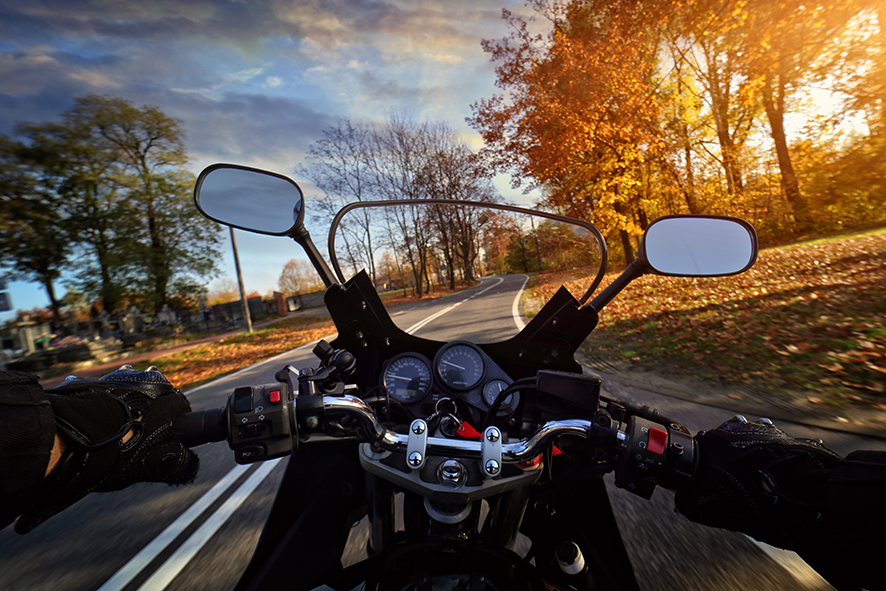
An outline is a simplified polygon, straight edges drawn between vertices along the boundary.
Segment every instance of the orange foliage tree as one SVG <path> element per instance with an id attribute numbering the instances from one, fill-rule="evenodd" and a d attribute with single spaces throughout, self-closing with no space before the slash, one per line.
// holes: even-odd
<path id="1" fill-rule="evenodd" d="M 657 160 L 662 145 L 659 130 L 660 102 L 656 92 L 657 51 L 660 41 L 660 31 L 647 25 L 652 21 L 667 20 L 667 3 L 629 2 L 614 4 L 598 0 L 574 1 L 558 6 L 535 0 L 529 4 L 552 24 L 547 34 L 533 33 L 528 21 L 504 10 L 511 32 L 505 40 L 484 40 L 483 47 L 496 63 L 497 86 L 506 92 L 475 103 L 470 123 L 482 134 L 487 146 L 487 155 L 500 168 L 508 169 L 518 177 L 530 177 L 547 192 L 546 204 L 558 210 L 590 220 L 608 230 L 617 230 L 627 261 L 633 258 L 632 238 L 640 233 L 648 222 L 649 205 L 641 176 L 643 162 Z"/>

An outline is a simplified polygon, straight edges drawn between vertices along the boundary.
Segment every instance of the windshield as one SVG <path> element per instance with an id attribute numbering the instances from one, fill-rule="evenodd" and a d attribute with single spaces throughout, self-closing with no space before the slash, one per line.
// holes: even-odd
<path id="1" fill-rule="evenodd" d="M 333 268 L 342 281 L 365 270 L 395 324 L 405 332 L 440 341 L 477 333 L 480 342 L 500 342 L 519 332 L 561 284 L 580 285 L 580 292 L 572 294 L 584 304 L 605 273 L 606 247 L 597 229 L 589 224 L 541 212 L 499 204 L 444 200 L 401 201 L 352 203 L 341 210 L 330 228 L 328 247 Z M 482 318 L 483 330 L 478 330 L 478 317 Z"/>

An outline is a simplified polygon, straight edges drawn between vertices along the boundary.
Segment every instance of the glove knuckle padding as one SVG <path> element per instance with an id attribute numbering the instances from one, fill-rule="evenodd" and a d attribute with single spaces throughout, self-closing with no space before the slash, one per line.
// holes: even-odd
<path id="1" fill-rule="evenodd" d="M 826 496 L 825 487 L 829 476 L 836 468 L 842 458 L 817 441 L 794 438 L 775 426 L 761 422 L 745 422 L 730 420 L 714 430 L 701 433 L 696 437 L 701 452 L 696 487 L 674 497 L 677 510 L 694 521 L 707 525 L 740 531 L 771 545 L 797 550 L 803 547 L 818 528 Z"/>
<path id="2" fill-rule="evenodd" d="M 45 484 L 32 510 L 25 512 L 16 524 L 16 532 L 25 533 L 90 493 L 119 490 L 139 482 L 165 482 L 169 484 L 184 484 L 193 480 L 199 467 L 199 460 L 194 453 L 179 443 L 171 433 L 171 422 L 181 413 L 190 411 L 190 406 L 185 396 L 173 387 L 159 371 L 139 371 L 122 368 L 97 380 L 68 380 L 47 394 L 56 416 L 57 429 L 71 442 L 71 450 L 65 454 L 53 475 Z"/>

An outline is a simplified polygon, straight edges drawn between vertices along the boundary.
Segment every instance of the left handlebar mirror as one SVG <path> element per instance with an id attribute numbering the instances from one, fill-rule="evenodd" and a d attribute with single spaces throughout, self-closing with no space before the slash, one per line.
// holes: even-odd
<path id="1" fill-rule="evenodd" d="M 196 206 L 203 215 L 217 222 L 240 229 L 261 234 L 280 236 L 292 236 L 299 233 L 302 228 L 304 213 L 304 202 L 302 190 L 294 181 L 283 175 L 243 166 L 230 164 L 213 164 L 202 171 L 197 180 L 194 191 Z"/>

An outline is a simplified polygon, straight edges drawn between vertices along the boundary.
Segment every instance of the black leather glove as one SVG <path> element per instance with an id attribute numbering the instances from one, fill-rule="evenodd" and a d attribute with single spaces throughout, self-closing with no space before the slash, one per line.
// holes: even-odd
<path id="1" fill-rule="evenodd" d="M 766 419 L 750 422 L 738 415 L 713 430 L 696 434 L 700 458 L 697 474 L 697 487 L 674 496 L 677 510 L 690 519 L 701 524 L 743 532 L 760 541 L 803 554 L 819 555 L 823 533 L 823 511 L 826 500 L 826 485 L 842 458 L 818 441 L 793 438 Z"/>
<path id="2" fill-rule="evenodd" d="M 92 492 L 119 490 L 138 482 L 164 482 L 170 484 L 186 484 L 195 478 L 199 465 L 197 456 L 177 441 L 170 432 L 171 421 L 180 414 L 191 410 L 186 397 L 168 382 L 161 372 L 153 368 L 143 371 L 124 366 L 98 380 L 69 378 L 59 386 L 46 392 L 56 418 L 56 427 L 63 437 L 68 448 L 31 505 L 16 522 L 15 531 L 24 534 Z"/>

